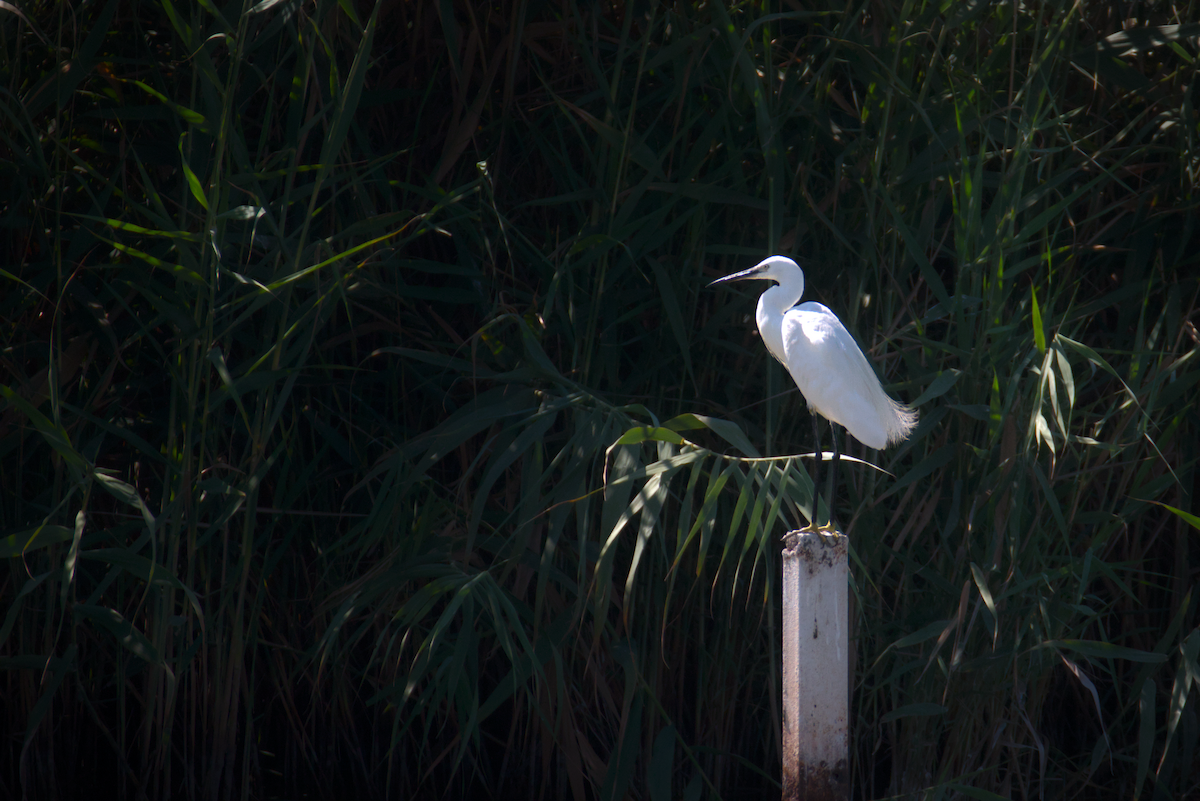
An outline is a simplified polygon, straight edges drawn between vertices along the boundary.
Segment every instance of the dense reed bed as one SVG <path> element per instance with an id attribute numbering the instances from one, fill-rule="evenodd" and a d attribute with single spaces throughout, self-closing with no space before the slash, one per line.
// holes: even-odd
<path id="1" fill-rule="evenodd" d="M 987 3 L 408 2 L 100 0 L 0 6 L 0 224 L 4 232 L 0 282 L 0 706 L 9 734 L 0 750 L 0 795 L 76 799 L 105 787 L 124 798 L 773 798 L 779 792 L 778 537 L 811 513 L 810 422 L 801 397 L 755 338 L 752 290 L 705 291 L 707 281 L 776 252 L 804 259 L 810 296 L 831 306 L 857 336 L 893 393 L 921 409 L 914 437 L 885 454 L 851 449 L 889 472 L 847 465 L 837 510 L 853 542 L 854 772 L 856 798 L 1187 798 L 1198 794 L 1197 449 L 1200 134 L 1196 8 L 1161 4 Z"/>

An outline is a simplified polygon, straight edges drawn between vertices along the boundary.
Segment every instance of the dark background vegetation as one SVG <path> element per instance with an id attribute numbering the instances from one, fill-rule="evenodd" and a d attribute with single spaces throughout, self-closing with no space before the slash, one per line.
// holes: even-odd
<path id="1" fill-rule="evenodd" d="M 863 798 L 1197 798 L 1198 788 L 1197 447 L 1200 125 L 1195 5 L 1133 2 L 584 2 L 97 0 L 0 6 L 0 557 L 0 795 L 10 798 L 458 798 L 774 798 L 779 774 L 778 537 L 810 512 L 810 426 L 803 401 L 753 331 L 754 286 L 706 291 L 706 282 L 777 252 L 805 258 L 809 296 L 831 306 L 857 336 L 893 393 L 921 409 L 912 440 L 884 454 L 851 449 L 894 475 L 846 465 L 837 507 L 852 544 L 854 793 Z"/>

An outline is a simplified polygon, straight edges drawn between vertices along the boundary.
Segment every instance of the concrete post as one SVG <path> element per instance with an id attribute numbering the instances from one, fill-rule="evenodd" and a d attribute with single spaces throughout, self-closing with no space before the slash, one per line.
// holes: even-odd
<path id="1" fill-rule="evenodd" d="M 841 534 L 823 535 L 818 533 L 794 531 L 786 535 L 783 556 L 783 801 L 848 801 L 850 794 L 848 719 L 849 693 L 849 639 L 847 538 Z"/>

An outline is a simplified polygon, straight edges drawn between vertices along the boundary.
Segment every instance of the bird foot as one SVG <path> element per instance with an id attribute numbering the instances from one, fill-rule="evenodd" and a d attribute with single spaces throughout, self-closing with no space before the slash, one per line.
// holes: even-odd
<path id="1" fill-rule="evenodd" d="M 840 533 L 831 520 L 822 525 L 812 522 L 808 525 L 798 530 L 797 533 L 804 534 L 817 534 L 827 544 L 831 544 L 835 542 Z"/>
<path id="2" fill-rule="evenodd" d="M 827 546 L 833 546 L 837 541 L 840 533 L 831 520 L 823 526 L 817 526 L 816 532 Z"/>
<path id="3" fill-rule="evenodd" d="M 827 523 L 823 525 L 819 525 L 815 523 L 810 523 L 802 529 L 797 529 L 795 534 L 814 534 L 821 538 L 821 542 L 830 546 L 837 542 L 840 533 L 833 523 Z"/>

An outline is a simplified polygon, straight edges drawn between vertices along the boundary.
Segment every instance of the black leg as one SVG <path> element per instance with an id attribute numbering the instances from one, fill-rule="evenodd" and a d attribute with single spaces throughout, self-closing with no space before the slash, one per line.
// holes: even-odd
<path id="1" fill-rule="evenodd" d="M 812 498 L 812 513 L 811 528 L 815 529 L 819 524 L 819 468 L 822 458 L 819 441 L 819 431 L 818 414 L 810 409 L 813 424 L 814 440 L 813 448 L 814 452 L 814 461 L 811 475 L 813 487 Z"/>
<path id="2" fill-rule="evenodd" d="M 830 421 L 831 438 L 833 447 L 833 454 L 830 475 L 828 480 L 827 505 L 829 517 L 828 524 L 831 529 L 833 528 L 835 495 L 836 491 L 836 476 L 840 455 L 838 447 L 836 427 L 832 421 Z"/>

